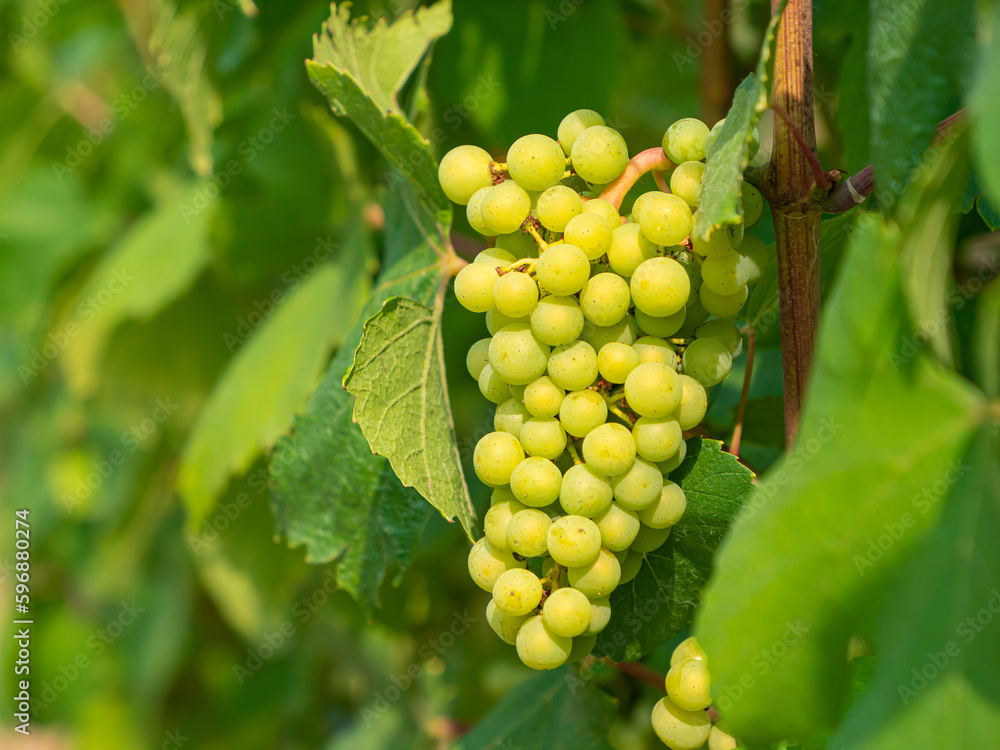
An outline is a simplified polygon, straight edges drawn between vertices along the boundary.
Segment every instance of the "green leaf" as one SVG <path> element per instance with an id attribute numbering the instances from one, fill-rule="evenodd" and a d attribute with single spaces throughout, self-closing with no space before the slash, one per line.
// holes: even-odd
<path id="1" fill-rule="evenodd" d="M 618 587 L 611 595 L 612 613 L 610 624 L 599 634 L 596 651 L 617 661 L 636 661 L 690 625 L 704 585 L 711 573 L 713 557 L 731 520 L 752 488 L 752 472 L 731 455 L 721 450 L 722 442 L 692 438 L 688 442 L 688 453 L 683 463 L 669 477 L 682 486 L 687 499 L 686 511 L 662 547 L 645 555 L 645 561 L 638 575 L 631 581 Z"/>
<path id="2" fill-rule="evenodd" d="M 795 448 L 763 478 L 763 482 L 746 501 L 721 552 L 697 622 L 698 635 L 713 661 L 713 692 L 717 705 L 737 735 L 750 742 L 805 738 L 834 723 L 847 692 L 846 644 L 887 574 L 933 526 L 936 508 L 914 514 L 913 499 L 944 476 L 959 458 L 983 414 L 980 397 L 963 381 L 920 350 L 908 322 L 899 271 L 901 230 L 870 215 L 862 215 L 835 291 L 824 314 L 809 395 Z M 909 511 L 912 515 L 910 528 L 883 548 L 879 541 Z"/>
<path id="3" fill-rule="evenodd" d="M 97 370 L 107 339 L 121 322 L 131 319 L 148 319 L 185 291 L 199 275 L 209 259 L 208 227 L 216 202 L 209 199 L 205 208 L 186 217 L 177 209 L 183 197 L 198 189 L 198 184 L 186 184 L 169 191 L 145 214 L 134 223 L 120 241 L 104 255 L 70 308 L 71 312 L 55 332 L 68 334 L 68 340 L 61 356 L 61 363 L 71 389 L 83 395 L 93 392 L 97 385 Z"/>
<path id="4" fill-rule="evenodd" d="M 765 32 L 756 73 L 747 76 L 734 93 L 733 101 L 707 161 L 699 197 L 698 209 L 693 233 L 706 241 L 712 232 L 726 226 L 741 224 L 743 216 L 741 200 L 743 173 L 749 162 L 749 146 L 758 117 L 767 107 L 767 69 L 777 28 L 787 0 L 784 1 L 772 18 Z"/>
<path id="5" fill-rule="evenodd" d="M 302 408 L 333 346 L 342 342 L 344 330 L 337 331 L 336 321 L 354 316 L 358 302 L 340 293 L 343 283 L 341 271 L 333 265 L 324 265 L 305 281 L 284 291 L 281 303 L 232 360 L 199 415 L 182 452 L 177 486 L 189 511 L 189 528 L 198 528 L 214 506 L 230 475 L 243 473 L 256 457 L 288 429 L 296 412 Z"/>
<path id="6" fill-rule="evenodd" d="M 337 580 L 369 613 L 378 603 L 378 591 L 389 567 L 397 566 L 400 576 L 408 566 L 420 532 L 432 511 L 417 492 L 402 487 L 385 458 L 374 456 L 361 431 L 352 422 L 353 399 L 343 388 L 342 382 L 362 334 L 362 321 L 375 314 L 389 297 L 403 295 L 430 304 L 439 286 L 442 274 L 439 256 L 425 243 L 385 270 L 304 414 L 297 416 L 292 434 L 278 442 L 269 466 L 273 482 L 273 510 L 278 530 L 292 546 L 306 546 L 306 560 L 318 563 L 339 558 Z"/>
<path id="7" fill-rule="evenodd" d="M 976 202 L 977 211 L 991 231 L 997 231 L 1000 227 L 1000 213 L 992 201 L 987 195 L 984 194 L 979 196 Z"/>
<path id="8" fill-rule="evenodd" d="M 976 10 L 974 0 L 915 0 L 903 7 L 893 0 L 872 0 L 868 76 L 867 86 L 871 110 L 872 153 L 878 186 L 877 195 L 883 205 L 891 205 L 902 193 L 930 143 L 938 123 L 960 107 L 963 85 L 970 67 L 971 49 L 976 37 Z"/>
<path id="9" fill-rule="evenodd" d="M 511 690 L 472 730 L 452 746 L 453 750 L 500 750 L 510 748 L 521 750 L 610 750 L 611 746 L 607 739 L 607 732 L 616 715 L 616 703 L 609 695 L 586 684 L 567 666 L 537 676 Z"/>
<path id="10" fill-rule="evenodd" d="M 868 3 L 836 3 L 849 10 L 856 30 L 844 55 L 838 78 L 837 95 L 837 125 L 842 137 L 845 162 L 843 166 L 850 173 L 856 173 L 871 163 L 870 142 L 870 120 L 869 103 L 866 89 L 860 82 L 867 80 L 868 50 Z"/>
<path id="11" fill-rule="evenodd" d="M 991 43 L 983 52 L 978 66 L 979 77 L 970 100 L 971 124 L 976 171 L 981 182 L 988 192 L 994 206 L 1000 206 L 1000 143 L 996 137 L 996 125 L 1000 120 L 1000 7 L 995 12 L 992 26 Z M 996 222 L 990 227 L 996 231 Z"/>
<path id="12" fill-rule="evenodd" d="M 931 501 L 945 506 L 940 526 L 918 546 L 880 601 L 874 628 L 874 645 L 879 657 L 871 686 L 838 733 L 831 746 L 875 750 L 905 750 L 944 747 L 989 747 L 1000 735 L 1000 675 L 995 668 L 1000 658 L 1000 631 L 994 621 L 1000 614 L 1000 548 L 995 542 L 1000 529 L 1000 449 L 998 425 L 984 425 L 947 479 L 946 491 L 930 493 Z"/>
<path id="13" fill-rule="evenodd" d="M 995 399 L 1000 397 L 1000 282 L 994 281 L 985 288 L 979 300 L 976 312 L 976 321 L 971 347 L 976 377 L 976 381 L 988 396 Z"/>
<path id="14" fill-rule="evenodd" d="M 443 276 L 432 307 L 403 297 L 391 298 L 376 315 L 366 322 L 363 335 L 352 366 L 344 380 L 345 387 L 356 399 L 353 415 L 375 452 L 388 458 L 395 472 L 405 486 L 412 486 L 448 519 L 457 518 L 472 538 L 475 515 L 462 469 L 447 390 L 441 329 L 447 279 Z"/>

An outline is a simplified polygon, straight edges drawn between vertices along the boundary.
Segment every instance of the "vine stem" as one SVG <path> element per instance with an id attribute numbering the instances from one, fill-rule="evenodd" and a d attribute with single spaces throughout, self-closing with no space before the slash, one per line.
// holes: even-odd
<path id="1" fill-rule="evenodd" d="M 665 691 L 665 676 L 657 672 L 644 664 L 628 662 L 617 662 L 605 656 L 602 661 L 617 670 L 638 680 L 645 682 L 663 692 Z"/>
<path id="2" fill-rule="evenodd" d="M 654 147 L 643 151 L 632 157 L 622 174 L 607 186 L 599 197 L 610 202 L 616 209 L 620 209 L 622 201 L 627 193 L 635 184 L 641 176 L 653 170 L 665 171 L 674 168 L 676 165 L 666 157 L 662 147 Z"/>
<path id="3" fill-rule="evenodd" d="M 738 457 L 742 434 L 753 368 L 755 352 L 755 330 L 751 325 L 747 331 L 747 354 L 745 364 L 745 371 L 737 413 L 729 451 L 732 455 Z"/>

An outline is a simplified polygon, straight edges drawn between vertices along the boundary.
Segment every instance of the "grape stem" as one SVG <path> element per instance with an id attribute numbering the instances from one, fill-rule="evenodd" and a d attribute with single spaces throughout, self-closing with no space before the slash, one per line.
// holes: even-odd
<path id="1" fill-rule="evenodd" d="M 540 234 L 531 217 L 529 216 L 522 225 L 522 229 L 534 239 L 540 251 L 544 251 L 549 245 Z"/>
<path id="2" fill-rule="evenodd" d="M 664 174 L 661 170 L 652 170 L 653 178 L 661 192 L 668 193 L 668 194 L 672 192 L 667 183 Z"/>
<path id="3" fill-rule="evenodd" d="M 599 197 L 611 203 L 616 209 L 620 209 L 624 197 L 642 175 L 654 170 L 665 171 L 673 168 L 677 165 L 668 159 L 661 147 L 655 147 L 643 151 L 633 157 L 619 176 L 606 187 Z"/>
<path id="4" fill-rule="evenodd" d="M 533 272 L 537 263 L 538 258 L 521 258 L 506 266 L 497 268 L 497 272 L 501 276 L 511 272 L 521 272 L 529 274 Z"/>
<path id="5" fill-rule="evenodd" d="M 747 353 L 743 383 L 732 438 L 730 442 L 729 453 L 738 458 L 749 391 L 753 368 L 755 351 L 755 329 L 750 325 L 747 330 Z"/>
<path id="6" fill-rule="evenodd" d="M 634 415 L 629 415 L 613 403 L 608 403 L 608 410 L 628 422 L 629 424 L 634 425 L 636 420 Z"/>
<path id="7" fill-rule="evenodd" d="M 584 463 L 579 454 L 576 448 L 572 438 L 567 440 L 567 448 L 572 458 L 575 465 L 579 465 Z"/>
<path id="8" fill-rule="evenodd" d="M 623 673 L 650 685 L 662 692 L 665 692 L 665 677 L 649 667 L 643 664 L 627 662 L 617 662 L 607 657 L 602 657 L 602 662 Z"/>

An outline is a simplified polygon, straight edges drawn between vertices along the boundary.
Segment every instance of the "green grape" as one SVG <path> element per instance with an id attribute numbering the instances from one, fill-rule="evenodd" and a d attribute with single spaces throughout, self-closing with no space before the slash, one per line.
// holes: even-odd
<path id="1" fill-rule="evenodd" d="M 520 186 L 529 191 L 543 191 L 559 182 L 566 170 L 566 158 L 559 143 L 550 137 L 540 134 L 524 135 L 513 143 L 507 153 L 507 166 L 509 174 Z"/>
<path id="2" fill-rule="evenodd" d="M 751 228 L 758 223 L 763 213 L 764 201 L 762 194 L 757 188 L 748 183 L 744 183 L 741 190 L 741 201 L 745 227 Z"/>
<path id="3" fill-rule="evenodd" d="M 540 254 L 536 267 L 536 277 L 541 287 L 551 294 L 561 296 L 568 296 L 579 292 L 590 277 L 590 266 L 588 258 L 580 248 L 567 244 L 556 244 L 548 247 Z"/>
<path id="4" fill-rule="evenodd" d="M 657 462 L 658 468 L 665 477 L 680 466 L 686 456 L 687 448 L 686 442 L 682 439 L 679 439 L 676 446 L 676 450 L 671 457 L 663 461 Z M 677 433 L 680 434 L 680 428 L 677 426 Z"/>
<path id="5" fill-rule="evenodd" d="M 570 220 L 567 224 L 564 231 L 564 241 L 569 244 L 580 248 L 586 255 L 589 260 L 597 260 L 611 248 L 613 231 L 606 220 L 596 213 L 581 213 Z"/>
<path id="6" fill-rule="evenodd" d="M 635 314 L 636 321 L 640 329 L 644 334 L 661 338 L 674 336 L 680 330 L 684 323 L 687 311 L 687 307 L 683 307 L 672 315 L 661 317 L 654 317 L 647 314 L 640 309 L 636 309 Z"/>
<path id="7" fill-rule="evenodd" d="M 638 310 L 655 317 L 665 317 L 675 314 L 685 307 L 691 292 L 690 279 L 687 272 L 681 264 L 670 258 L 657 257 L 645 261 L 638 266 L 630 281 L 631 296 Z"/>
<path id="8" fill-rule="evenodd" d="M 603 117 L 595 111 L 587 109 L 579 109 L 565 116 L 558 126 L 557 136 L 566 156 L 571 153 L 573 144 L 580 133 L 590 127 L 598 125 L 606 125 Z"/>
<path id="9" fill-rule="evenodd" d="M 534 508 L 527 508 L 514 514 L 509 523 L 507 531 L 507 547 L 513 552 L 525 558 L 544 556 L 547 550 L 546 544 L 547 534 L 552 521 L 547 514 Z"/>
<path id="10" fill-rule="evenodd" d="M 517 259 L 531 257 L 536 257 L 538 253 L 538 247 L 533 237 L 521 231 L 516 231 L 511 233 L 498 236 L 496 242 L 496 250 L 502 250 L 514 256 L 513 259 Z"/>
<path id="11" fill-rule="evenodd" d="M 516 498 L 507 485 L 495 487 L 491 494 L 491 506 L 507 502 L 517 503 Z"/>
<path id="12" fill-rule="evenodd" d="M 626 553 L 624 560 L 620 560 L 621 569 L 622 571 L 619 585 L 632 581 L 637 576 L 641 569 L 645 557 L 644 553 L 630 552 Z"/>
<path id="13" fill-rule="evenodd" d="M 712 338 L 721 342 L 729 351 L 733 358 L 737 358 L 742 350 L 742 338 L 739 330 L 732 320 L 716 319 L 707 322 L 696 329 L 696 337 L 701 338 Z"/>
<path id="14" fill-rule="evenodd" d="M 572 649 L 572 639 L 552 633 L 544 624 L 542 616 L 538 615 L 530 618 L 522 625 L 517 635 L 516 641 L 517 653 L 522 662 L 531 669 L 540 670 L 548 670 L 556 668 L 565 663 L 569 657 Z"/>
<path id="15" fill-rule="evenodd" d="M 583 209 L 583 202 L 579 194 L 571 188 L 564 185 L 556 185 L 544 191 L 538 199 L 537 210 L 538 218 L 543 227 L 553 232 L 562 233 L 571 219 L 579 215 Z"/>
<path id="16" fill-rule="evenodd" d="M 581 661 L 592 652 L 596 644 L 597 639 L 597 635 L 583 635 L 572 639 L 572 646 L 570 655 L 567 663 L 573 663 Z"/>
<path id="17" fill-rule="evenodd" d="M 610 267 L 618 274 L 624 277 L 631 277 L 639 265 L 646 260 L 657 256 L 657 246 L 642 234 L 638 223 L 627 223 L 616 227 L 612 233 L 611 242 L 607 252 Z"/>
<path id="18" fill-rule="evenodd" d="M 469 200 L 466 210 L 466 215 L 468 222 L 474 231 L 483 236 L 489 237 L 497 235 L 497 233 L 489 229 L 484 221 L 482 214 L 482 204 L 486 197 L 492 190 L 492 186 L 479 189 Z"/>
<path id="19" fill-rule="evenodd" d="M 684 250 L 678 253 L 676 257 L 688 275 L 693 290 L 699 288 L 702 282 L 701 267 L 700 262 L 702 258 L 695 253 Z M 687 304 L 691 303 L 690 296 Z"/>
<path id="20" fill-rule="evenodd" d="M 713 338 L 697 339 L 687 346 L 683 356 L 682 363 L 684 373 L 694 378 L 706 387 L 715 385 L 722 381 L 728 374 L 732 365 L 732 359 L 729 351 L 725 344 Z"/>
<path id="21" fill-rule="evenodd" d="M 677 706 L 668 698 L 663 698 L 655 704 L 652 713 L 652 724 L 655 734 L 672 750 L 696 750 L 704 745 L 709 736 L 712 724 L 706 711 L 687 711 Z"/>
<path id="22" fill-rule="evenodd" d="M 499 404 L 511 398 L 511 393 L 509 384 L 500 377 L 488 363 L 480 373 L 478 381 L 479 389 L 483 396 L 493 403 Z"/>
<path id="23" fill-rule="evenodd" d="M 672 526 L 678 522 L 686 509 L 686 497 L 682 487 L 665 478 L 662 482 L 662 488 L 655 503 L 639 511 L 637 516 L 644 526 L 654 529 L 664 529 Z"/>
<path id="24" fill-rule="evenodd" d="M 680 377 L 682 388 L 681 402 L 674 415 L 682 430 L 691 430 L 701 422 L 707 410 L 707 393 L 702 383 L 683 373 Z"/>
<path id="25" fill-rule="evenodd" d="M 698 660 L 707 662 L 707 654 L 698 642 L 696 636 L 691 636 L 680 643 L 673 651 L 670 662 L 671 667 L 675 666 L 685 661 L 692 660 Z"/>
<path id="26" fill-rule="evenodd" d="M 594 350 L 598 351 L 609 343 L 624 343 L 630 345 L 637 341 L 638 328 L 634 317 L 628 314 L 612 326 L 601 327 L 586 319 L 584 329 L 581 335 L 582 339 L 591 345 Z"/>
<path id="27" fill-rule="evenodd" d="M 547 372 L 549 377 L 558 385 L 568 391 L 582 390 L 590 386 L 598 378 L 597 357 L 595 350 L 587 343 L 583 341 L 578 341 L 572 344 L 555 347 L 548 360 Z"/>
<path id="28" fill-rule="evenodd" d="M 528 274 L 519 272 L 511 272 L 499 277 L 495 282 L 493 292 L 494 305 L 504 314 L 512 318 L 522 318 L 532 313 L 538 303 L 539 297 L 538 286 Z"/>
<path id="29" fill-rule="evenodd" d="M 739 246 L 743 239 L 744 233 L 744 225 L 741 223 L 733 225 L 726 225 L 725 230 L 729 239 L 730 246 L 734 248 Z"/>
<path id="30" fill-rule="evenodd" d="M 697 207 L 700 191 L 706 165 L 699 161 L 688 161 L 680 164 L 674 169 L 671 175 L 669 184 L 671 192 L 686 202 L 692 209 Z"/>
<path id="31" fill-rule="evenodd" d="M 517 465 L 525 458 L 524 452 L 517 438 L 505 432 L 491 432 L 480 439 L 474 451 L 474 467 L 477 475 L 486 485 L 497 486 L 508 484 L 512 473 Z"/>
<path id="32" fill-rule="evenodd" d="M 559 419 L 565 431 L 570 435 L 576 438 L 584 437 L 597 427 L 606 422 L 608 413 L 607 403 L 601 395 L 591 390 L 574 391 L 565 397 L 560 407 Z"/>
<path id="33" fill-rule="evenodd" d="M 508 644 L 512 645 L 516 644 L 516 640 L 517 634 L 520 628 L 527 619 L 527 616 L 516 616 L 508 615 L 498 608 L 492 599 L 487 605 L 486 612 L 486 617 L 489 625 L 501 640 Z"/>
<path id="34" fill-rule="evenodd" d="M 549 554 L 559 564 L 570 568 L 588 565 L 599 559 L 600 547 L 600 532 L 597 526 L 591 519 L 575 515 L 566 515 L 554 520 L 548 532 L 547 545 Z"/>
<path id="35" fill-rule="evenodd" d="M 692 215 L 690 207 L 679 197 L 671 194 L 655 193 L 644 202 L 641 215 L 638 221 L 643 235 L 657 245 L 669 246 L 680 244 L 692 231 Z"/>
<path id="36" fill-rule="evenodd" d="M 632 346 L 618 342 L 611 342 L 603 346 L 598 353 L 598 369 L 601 377 L 608 382 L 618 384 L 624 383 L 629 373 L 640 363 L 639 354 Z"/>
<path id="37" fill-rule="evenodd" d="M 532 332 L 529 325 L 524 323 L 513 323 L 502 328 L 494 335 L 490 345 L 489 354 L 490 364 L 496 373 L 508 383 L 513 384 L 526 385 L 544 374 L 547 364 L 550 351 L 549 346 L 540 341 Z"/>
<path id="38" fill-rule="evenodd" d="M 710 155 L 712 147 L 721 129 L 725 122 L 724 118 L 715 124 L 710 131 L 705 143 L 704 151 L 707 159 Z M 754 127 L 752 133 L 748 158 L 751 160 L 755 157 L 759 149 L 760 143 L 760 134 L 758 128 Z"/>
<path id="39" fill-rule="evenodd" d="M 706 240 L 700 239 L 702 238 L 693 232 L 690 238 L 695 253 L 702 257 L 709 257 L 717 252 L 732 248 L 730 239 L 727 233 L 721 229 L 717 229 L 709 234 L 709 238 Z"/>
<path id="40" fill-rule="evenodd" d="M 663 544 L 669 536 L 671 531 L 671 527 L 667 527 L 662 529 L 654 529 L 642 524 L 632 544 L 631 549 L 643 553 L 653 552 L 663 545 Z"/>
<path id="41" fill-rule="evenodd" d="M 522 403 L 512 398 L 500 403 L 497 407 L 494 418 L 494 429 L 499 432 L 506 432 L 518 438 L 524 424 L 531 416 Z"/>
<path id="42" fill-rule="evenodd" d="M 520 435 L 520 441 L 527 455 L 540 457 L 552 460 L 558 459 L 566 448 L 566 435 L 558 419 L 533 417 L 525 422 Z"/>
<path id="43" fill-rule="evenodd" d="M 594 429 L 584 438 L 582 450 L 584 460 L 597 471 L 607 476 L 612 476 L 625 473 L 632 467 L 636 456 L 635 443 L 627 428 L 617 423 L 607 423 Z"/>
<path id="44" fill-rule="evenodd" d="M 575 637 L 584 633 L 590 625 L 591 605 L 589 599 L 582 593 L 572 588 L 561 588 L 552 592 L 543 605 L 542 612 L 543 622 L 551 632 L 564 637 Z"/>
<path id="45" fill-rule="evenodd" d="M 612 230 L 621 225 L 621 217 L 617 209 L 609 201 L 599 198 L 594 198 L 585 201 L 582 210 L 585 213 L 593 213 L 602 217 Z"/>
<path id="46" fill-rule="evenodd" d="M 643 336 L 637 340 L 633 346 L 640 358 L 640 364 L 647 363 L 658 363 L 676 371 L 679 359 L 673 347 L 664 339 L 653 336 Z"/>
<path id="47" fill-rule="evenodd" d="M 560 489 L 559 502 L 563 510 L 569 514 L 591 518 L 604 512 L 612 504 L 613 490 L 610 481 L 586 463 L 573 466 L 565 472 Z"/>
<path id="48" fill-rule="evenodd" d="M 703 307 L 699 294 L 692 294 L 686 309 L 685 321 L 681 328 L 676 335 L 681 338 L 692 338 L 696 329 L 704 322 L 709 319 L 710 315 Z M 487 318 L 489 317 L 489 313 L 487 313 Z"/>
<path id="49" fill-rule="evenodd" d="M 484 528 L 486 540 L 491 544 L 494 549 L 504 552 L 512 552 L 507 540 L 507 529 L 514 514 L 528 507 L 515 500 L 509 500 L 491 506 L 487 511 L 484 518 Z"/>
<path id="50" fill-rule="evenodd" d="M 490 338 L 485 338 L 475 342 L 470 348 L 466 360 L 467 369 L 472 378 L 478 381 L 480 375 L 482 371 L 488 364 L 488 354 Z"/>
<path id="51" fill-rule="evenodd" d="M 539 578 L 529 570 L 517 568 L 506 571 L 499 576 L 494 585 L 493 592 L 493 600 L 497 608 L 509 615 L 515 616 L 526 615 L 538 606 L 543 594 L 543 589 Z M 521 511 L 525 513 L 531 511 Z"/>
<path id="52" fill-rule="evenodd" d="M 493 290 L 498 278 L 495 268 L 487 264 L 472 263 L 463 267 L 458 273 L 455 278 L 454 286 L 456 298 L 462 306 L 473 312 L 482 313 L 487 311 L 494 306 Z"/>
<path id="53" fill-rule="evenodd" d="M 731 296 L 719 295 L 709 289 L 703 284 L 699 290 L 699 297 L 702 305 L 707 312 L 721 318 L 731 318 L 738 314 L 748 298 L 748 289 L 745 285 L 735 294 Z"/>
<path id="54" fill-rule="evenodd" d="M 489 168 L 492 158 L 488 152 L 474 145 L 462 145 L 451 150 L 442 157 L 438 172 L 439 181 L 445 193 L 452 202 L 461 205 L 466 205 L 477 190 L 492 185 L 492 176 Z"/>
<path id="55" fill-rule="evenodd" d="M 582 178 L 589 183 L 604 185 L 613 181 L 623 172 L 629 161 L 627 146 L 621 135 L 611 128 L 603 125 L 594 125 L 580 132 L 573 143 L 570 154 L 574 171 Z"/>
<path id="56" fill-rule="evenodd" d="M 705 123 L 695 118 L 683 118 L 673 123 L 664 134 L 662 146 L 667 158 L 677 164 L 689 161 L 702 161 L 705 157 L 705 141 L 709 134 L 709 129 Z"/>
<path id="57" fill-rule="evenodd" d="M 749 284 L 755 284 L 762 278 L 770 262 L 770 256 L 767 246 L 758 236 L 746 234 L 737 250 L 745 259 L 748 273 L 747 280 Z"/>
<path id="58" fill-rule="evenodd" d="M 609 327 L 623 319 L 631 302 L 628 283 L 619 275 L 612 273 L 600 273 L 587 281 L 580 293 L 580 306 L 584 316 L 598 326 Z"/>
<path id="59" fill-rule="evenodd" d="M 516 466 L 510 477 L 510 488 L 516 499 L 525 506 L 536 508 L 543 508 L 550 505 L 558 500 L 563 477 L 559 469 L 551 460 L 538 456 L 530 456 Z"/>
<path id="60" fill-rule="evenodd" d="M 481 588 L 487 591 L 492 592 L 495 583 L 502 573 L 513 569 L 526 567 L 526 562 L 516 560 L 511 552 L 502 552 L 492 547 L 484 537 L 476 542 L 471 549 L 468 560 L 469 573 L 474 582 Z"/>
<path id="61" fill-rule="evenodd" d="M 656 503 L 660 495 L 664 480 L 656 464 L 638 456 L 629 471 L 613 479 L 614 496 L 619 505 L 624 509 L 632 511 L 640 511 Z"/>
<path id="62" fill-rule="evenodd" d="M 636 422 L 632 431 L 638 456 L 654 463 L 666 461 L 672 457 L 679 449 L 683 441 L 682 431 L 677 420 L 671 417 L 665 418 L 654 418 L 640 417 Z"/>
<path id="63" fill-rule="evenodd" d="M 513 180 L 507 180 L 490 188 L 488 193 L 482 198 L 480 206 L 480 215 L 485 226 L 494 234 L 510 234 L 519 229 L 531 210 L 531 199 L 527 192 Z"/>
<path id="64" fill-rule="evenodd" d="M 667 417 L 679 406 L 682 395 L 682 389 L 678 374 L 671 368 L 657 362 L 645 362 L 636 367 L 629 375 L 624 386 L 625 397 L 632 410 L 644 417 Z"/>
<path id="65" fill-rule="evenodd" d="M 612 502 L 611 508 L 593 519 L 599 528 L 601 536 L 601 546 L 614 552 L 627 550 L 640 529 L 640 522 L 635 512 Z"/>
<path id="66" fill-rule="evenodd" d="M 610 620 L 612 610 L 609 597 L 605 596 L 590 597 L 590 619 L 585 635 L 594 636 L 606 628 Z"/>
<path id="67" fill-rule="evenodd" d="M 585 319 L 578 303 L 574 298 L 561 296 L 548 296 L 541 299 L 531 314 L 531 329 L 542 342 L 554 346 L 569 344 L 576 340 L 582 332 Z"/>
<path id="68" fill-rule="evenodd" d="M 557 385 L 546 375 L 530 383 L 525 390 L 523 403 L 528 411 L 535 417 L 549 418 L 557 416 L 566 391 Z"/>
<path id="69" fill-rule="evenodd" d="M 518 259 L 511 253 L 504 249 L 497 247 L 488 247 L 478 253 L 474 261 L 476 263 L 486 264 L 496 268 L 506 267 Z"/>
<path id="70" fill-rule="evenodd" d="M 740 744 L 735 738 L 721 730 L 717 724 L 711 728 L 708 740 L 708 750 L 736 750 Z"/>
<path id="71" fill-rule="evenodd" d="M 668 695 L 674 704 L 683 709 L 690 711 L 697 711 L 706 709 L 711 703 L 710 691 L 710 675 L 705 661 L 690 659 L 671 667 L 666 676 L 665 685 Z"/>
<path id="72" fill-rule="evenodd" d="M 485 319 L 488 332 L 493 336 L 504 327 L 516 323 L 529 323 L 531 318 L 512 318 L 504 314 L 495 307 L 486 312 Z"/>
<path id="73" fill-rule="evenodd" d="M 592 562 L 577 566 L 569 566 L 568 575 L 569 582 L 572 587 L 581 591 L 590 598 L 596 598 L 608 596 L 619 583 L 621 574 L 620 563 L 611 551 L 604 549 L 599 549 L 599 554 Z"/>
<path id="74" fill-rule="evenodd" d="M 717 295 L 732 296 L 749 282 L 750 265 L 747 259 L 737 251 L 733 249 L 725 249 L 714 253 L 703 262 L 701 272 L 704 286 Z"/>

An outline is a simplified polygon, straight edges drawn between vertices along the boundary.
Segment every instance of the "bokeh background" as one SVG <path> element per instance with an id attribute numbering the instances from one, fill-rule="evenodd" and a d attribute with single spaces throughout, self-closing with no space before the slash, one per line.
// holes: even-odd
<path id="1" fill-rule="evenodd" d="M 141 748 L 444 748 L 529 674 L 481 616 L 486 599 L 465 573 L 466 538 L 437 515 L 427 523 L 411 570 L 381 591 L 381 606 L 371 617 L 336 586 L 337 561 L 310 563 L 277 534 L 268 483 L 267 453 L 304 406 L 357 311 L 355 299 L 329 300 L 330 277 L 344 278 L 363 291 L 377 271 L 387 190 L 384 164 L 351 124 L 338 121 L 306 78 L 304 62 L 330 6 L 316 0 L 0 0 L 0 493 L 0 621 L 3 706 L 12 703 L 13 511 L 29 508 L 32 533 L 33 692 L 40 701 L 30 740 L 12 734 L 10 711 L 0 713 L 0 747 L 121 750 Z M 553 133 L 563 114 L 583 106 L 601 111 L 635 151 L 659 144 L 664 129 L 678 117 L 699 116 L 711 124 L 725 113 L 733 89 L 754 64 L 769 6 L 758 0 L 455 0 L 453 29 L 436 45 L 426 81 L 431 113 L 421 127 L 446 133 L 436 151 L 474 142 L 499 155 L 525 132 Z M 867 153 L 843 151 L 843 133 L 864 133 L 863 47 L 853 36 L 864 2 L 817 5 L 816 99 L 823 164 L 853 170 L 867 164 Z M 759 346 L 742 454 L 754 470 L 764 470 L 783 450 L 776 325 Z M 466 461 L 491 414 L 463 367 L 467 345 L 486 334 L 480 320 L 451 303 L 444 330 L 458 434 Z M 619 748 L 657 747 L 647 723 L 655 692 L 610 670 L 596 677 L 621 703 L 611 741 Z M 705 428 L 713 437 L 729 437 L 743 361 L 715 399 Z M 205 479 L 197 493 L 184 483 L 181 470 L 200 426 Z M 355 2 L 354 13 L 392 19 L 414 3 Z M 193 530 L 185 523 L 188 494 L 213 507 L 205 527 Z M 661 668 L 669 658 L 669 644 L 649 660 Z M 471 487 L 480 510 L 488 503 L 482 487 Z"/>

